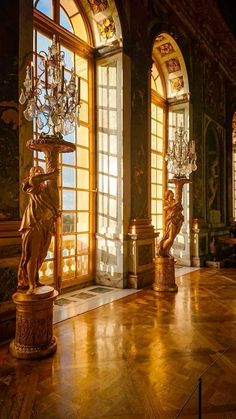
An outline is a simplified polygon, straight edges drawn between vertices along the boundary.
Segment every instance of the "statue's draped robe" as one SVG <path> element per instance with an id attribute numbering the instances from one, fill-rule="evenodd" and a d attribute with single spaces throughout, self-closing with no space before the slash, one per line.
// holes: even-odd
<path id="1" fill-rule="evenodd" d="M 169 256 L 169 253 L 172 246 L 175 238 L 179 232 L 181 228 L 182 224 L 184 220 L 184 215 L 183 217 L 182 212 L 183 208 L 180 202 L 176 202 L 169 206 L 166 217 L 165 224 L 165 228 L 163 236 L 159 243 L 159 249 L 158 254 L 161 256 Z"/>
<path id="2" fill-rule="evenodd" d="M 29 283 L 27 276 L 27 265 L 31 255 L 32 243 L 37 241 L 38 249 L 37 272 L 36 274 L 35 283 L 38 283 L 38 272 L 46 256 L 50 243 L 52 235 L 54 232 L 54 223 L 58 215 L 58 211 L 56 205 L 50 193 L 49 182 L 42 183 L 38 183 L 35 185 L 30 185 L 29 180 L 27 180 L 23 185 L 23 189 L 29 196 L 29 201 L 24 213 L 20 229 L 22 236 L 22 255 L 18 272 L 18 286 L 23 288 L 28 287 Z"/>

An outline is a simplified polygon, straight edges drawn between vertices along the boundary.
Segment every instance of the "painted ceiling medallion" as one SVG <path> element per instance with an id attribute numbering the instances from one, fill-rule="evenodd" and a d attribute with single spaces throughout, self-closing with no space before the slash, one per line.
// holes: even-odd
<path id="1" fill-rule="evenodd" d="M 167 67 L 168 72 L 171 73 L 181 70 L 180 62 L 179 62 L 178 58 L 173 58 L 165 62 Z"/>
<path id="2" fill-rule="evenodd" d="M 170 44 L 172 43 L 166 43 L 164 44 L 159 46 L 158 49 L 162 57 L 163 56 L 164 56 L 173 52 L 174 52 L 174 49 L 172 45 Z"/>
<path id="3" fill-rule="evenodd" d="M 171 86 L 172 93 L 173 92 L 178 92 L 184 88 L 184 83 L 183 76 L 179 76 L 181 77 L 174 78 L 170 80 Z"/>
<path id="4" fill-rule="evenodd" d="M 109 7 L 109 5 L 108 0 L 88 0 L 88 2 L 94 14 L 96 14 L 105 10 Z"/>
<path id="5" fill-rule="evenodd" d="M 115 23 L 112 17 L 111 16 L 106 18 L 103 21 L 99 22 L 98 23 L 98 27 L 100 35 L 102 38 L 107 40 L 108 39 L 112 38 L 116 33 Z"/>

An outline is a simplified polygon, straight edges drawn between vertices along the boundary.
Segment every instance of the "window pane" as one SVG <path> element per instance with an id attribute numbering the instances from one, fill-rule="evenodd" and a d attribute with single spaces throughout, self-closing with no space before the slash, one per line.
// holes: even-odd
<path id="1" fill-rule="evenodd" d="M 68 141 L 72 143 L 75 143 L 75 132 L 73 132 L 66 135 L 63 135 L 63 139 L 66 141 Z"/>
<path id="2" fill-rule="evenodd" d="M 98 114 L 99 118 L 98 119 L 99 127 L 108 128 L 108 112 L 107 110 L 99 109 L 99 113 Z"/>
<path id="3" fill-rule="evenodd" d="M 109 182 L 109 193 L 112 195 L 117 195 L 117 179 L 115 178 L 110 177 Z"/>
<path id="4" fill-rule="evenodd" d="M 78 254 L 83 253 L 88 253 L 89 249 L 89 238 L 88 234 L 80 234 L 78 235 L 77 236 L 77 250 Z"/>
<path id="5" fill-rule="evenodd" d="M 163 139 L 163 124 L 158 122 L 157 125 L 157 135 Z"/>
<path id="6" fill-rule="evenodd" d="M 108 173 L 108 156 L 105 154 L 99 154 L 99 171 L 106 173 Z"/>
<path id="7" fill-rule="evenodd" d="M 80 126 L 78 131 L 77 140 L 77 144 L 87 147 L 89 146 L 89 130 L 88 128 L 81 125 Z"/>
<path id="8" fill-rule="evenodd" d="M 112 154 L 117 154 L 117 136 L 115 135 L 111 135 L 109 136 L 110 152 Z"/>
<path id="9" fill-rule="evenodd" d="M 156 150 L 161 153 L 162 153 L 163 149 L 163 139 L 158 137 L 157 139 Z"/>
<path id="10" fill-rule="evenodd" d="M 109 215 L 114 218 L 116 218 L 117 214 L 117 203 L 115 199 L 111 199 L 109 200 L 110 208 Z"/>
<path id="11" fill-rule="evenodd" d="M 103 107 L 107 107 L 108 103 L 107 98 L 107 88 L 103 87 L 99 87 L 98 91 L 99 99 L 99 103 L 103 103 L 102 104 Z"/>
<path id="12" fill-rule="evenodd" d="M 76 205 L 75 196 L 75 192 L 70 190 L 63 190 L 62 197 L 62 208 L 66 210 L 76 209 L 75 208 L 75 203 Z"/>
<path id="13" fill-rule="evenodd" d="M 151 140 L 151 148 L 156 151 L 157 149 L 157 140 L 156 136 L 152 135 Z"/>
<path id="14" fill-rule="evenodd" d="M 88 83 L 86 81 L 82 80 L 80 80 L 80 86 L 81 96 L 81 100 L 89 101 L 88 100 Z"/>
<path id="15" fill-rule="evenodd" d="M 163 160 L 162 156 L 157 155 L 157 168 L 162 169 L 163 161 Z"/>
<path id="16" fill-rule="evenodd" d="M 64 167 L 62 169 L 62 182 L 63 186 L 72 187 L 70 188 L 75 188 L 76 185 L 75 170 L 74 168 Z"/>
<path id="17" fill-rule="evenodd" d="M 75 165 L 75 152 L 70 152 L 72 153 L 67 152 L 69 153 L 63 153 L 62 156 L 62 163 L 71 165 Z"/>
<path id="18" fill-rule="evenodd" d="M 112 175 L 117 176 L 117 158 L 112 156 L 110 156 L 109 159 L 109 173 Z"/>
<path id="19" fill-rule="evenodd" d="M 81 14 L 77 14 L 71 17 L 71 21 L 73 25 L 75 35 L 86 42 L 86 43 L 88 42 L 88 38 L 86 28 L 83 20 Z"/>
<path id="20" fill-rule="evenodd" d="M 108 134 L 106 133 L 99 132 L 99 143 L 98 147 L 100 152 L 100 150 L 106 152 L 108 151 Z"/>
<path id="21" fill-rule="evenodd" d="M 36 9 L 38 10 L 47 16 L 52 19 L 53 17 L 53 9 L 52 0 L 39 0 L 37 4 L 37 5 Z"/>
<path id="22" fill-rule="evenodd" d="M 81 147 L 77 147 L 77 164 L 78 166 L 87 168 L 89 163 L 89 154 L 88 150 Z"/>
<path id="23" fill-rule="evenodd" d="M 99 174 L 99 192 L 109 193 L 108 192 L 108 176 Z"/>
<path id="24" fill-rule="evenodd" d="M 74 53 L 66 48 L 63 44 L 61 47 L 61 50 L 65 53 L 65 57 L 64 59 L 65 63 L 65 67 L 69 70 L 71 70 L 71 68 L 74 68 Z M 65 72 L 65 76 L 69 77 L 70 79 L 70 74 Z"/>
<path id="25" fill-rule="evenodd" d="M 88 257 L 87 255 L 77 256 L 77 266 L 78 274 L 83 275 L 87 274 L 88 272 Z"/>
<path id="26" fill-rule="evenodd" d="M 109 106 L 115 108 L 116 108 L 117 104 L 116 89 L 110 89 L 109 92 Z"/>
<path id="27" fill-rule="evenodd" d="M 107 76 L 107 67 L 105 67 L 99 66 L 98 69 L 98 73 L 99 85 L 105 85 L 106 87 L 108 79 Z"/>
<path id="28" fill-rule="evenodd" d="M 101 195 L 101 193 L 98 197 L 98 210 L 99 212 L 104 214 L 105 215 L 109 214 L 108 213 L 108 200 L 107 196 Z"/>
<path id="29" fill-rule="evenodd" d="M 76 248 L 76 244 L 75 237 L 74 235 L 66 235 L 63 237 L 62 244 L 62 256 L 71 256 L 75 255 Z"/>
<path id="30" fill-rule="evenodd" d="M 78 55 L 76 53 L 75 55 L 75 68 L 76 74 L 77 74 L 81 77 L 87 80 L 88 78 L 88 65 L 87 60 L 86 60 Z"/>
<path id="31" fill-rule="evenodd" d="M 78 206 L 78 210 L 88 210 L 89 208 L 89 193 L 84 191 L 78 191 L 77 194 Z"/>
<path id="32" fill-rule="evenodd" d="M 63 264 L 62 269 L 62 275 L 63 279 L 72 278 L 75 276 L 75 272 L 76 266 L 75 258 L 71 257 L 72 258 L 67 258 L 63 259 L 62 264 Z"/>
<path id="33" fill-rule="evenodd" d="M 116 130 L 117 128 L 117 112 L 115 111 L 109 111 L 109 125 L 110 129 L 112 129 Z"/>
<path id="34" fill-rule="evenodd" d="M 54 265 L 53 261 L 44 261 L 39 271 L 39 278 L 41 283 L 47 285 L 53 284 L 54 280 Z"/>
<path id="35" fill-rule="evenodd" d="M 116 86 L 116 67 L 109 67 L 109 85 L 112 86 Z"/>
<path id="36" fill-rule="evenodd" d="M 88 105 L 86 103 L 82 102 L 81 104 L 80 113 L 80 120 L 86 122 L 88 122 Z"/>
<path id="37" fill-rule="evenodd" d="M 68 15 L 66 13 L 62 7 L 60 7 L 60 25 L 69 31 L 73 33 L 74 33 L 74 30 Z"/>
<path id="38" fill-rule="evenodd" d="M 62 216 L 62 227 L 63 233 L 68 233 L 75 232 L 76 230 L 75 217 L 75 213 L 63 213 Z"/>
<path id="39" fill-rule="evenodd" d="M 48 50 L 48 48 L 51 44 L 51 39 L 47 37 L 46 36 L 41 34 L 42 33 L 37 32 L 37 52 L 40 53 L 40 51 L 44 51 L 47 52 Z"/>
<path id="40" fill-rule="evenodd" d="M 157 170 L 156 175 L 157 173 L 156 182 L 157 180 L 157 184 L 161 184 L 162 186 L 163 178 L 163 174 L 162 170 Z"/>
<path id="41" fill-rule="evenodd" d="M 88 189 L 89 187 L 89 170 L 77 169 L 77 187 L 81 189 Z"/>
<path id="42" fill-rule="evenodd" d="M 78 213 L 78 219 L 77 230 L 78 232 L 89 231 L 89 214 L 86 212 L 82 212 Z"/>

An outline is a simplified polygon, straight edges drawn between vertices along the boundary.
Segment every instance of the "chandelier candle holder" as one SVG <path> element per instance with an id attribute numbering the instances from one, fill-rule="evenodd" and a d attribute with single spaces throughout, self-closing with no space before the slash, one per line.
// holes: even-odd
<path id="1" fill-rule="evenodd" d="M 46 129 L 46 134 L 51 134 L 55 135 L 62 134 L 66 135 L 74 131 L 74 123 L 79 123 L 80 95 L 80 78 L 76 76 L 73 68 L 71 68 L 70 77 L 68 81 L 65 76 L 65 53 L 61 51 L 59 42 L 56 41 L 55 35 L 53 35 L 52 44 L 48 49 L 48 54 L 44 51 L 39 52 L 38 62 L 37 66 L 39 74 L 35 78 L 34 65 L 33 61 L 27 67 L 25 80 L 23 84 L 24 86 L 21 90 L 19 101 L 21 105 L 26 104 L 26 108 L 23 113 L 26 120 L 31 121 L 35 120 L 37 126 L 40 131 Z"/>
<path id="2" fill-rule="evenodd" d="M 76 145 L 64 140 L 62 136 L 73 132 L 75 125 L 79 123 L 80 95 L 80 81 L 72 67 L 68 81 L 65 72 L 65 55 L 53 34 L 52 44 L 48 48 L 48 52 L 41 51 L 37 57 L 37 68 L 38 72 L 36 75 L 33 62 L 27 66 L 25 78 L 19 99 L 20 104 L 25 106 L 24 115 L 27 121 L 35 121 L 38 133 L 35 138 L 27 141 L 26 146 L 31 149 L 43 152 L 45 156 L 46 166 L 46 171 L 40 166 L 31 167 L 28 177 L 23 181 L 23 191 L 27 193 L 29 200 L 23 215 L 20 230 L 22 237 L 22 252 L 18 272 L 18 286 L 17 291 L 12 297 L 16 307 L 16 333 L 15 338 L 10 344 L 10 352 L 12 356 L 22 359 L 36 359 L 45 357 L 55 352 L 57 345 L 53 332 L 53 302 L 59 293 L 52 287 L 41 284 L 39 280 L 39 271 L 46 257 L 59 215 L 58 165 L 59 159 L 59 153 L 72 152 L 76 149 Z"/>
<path id="3" fill-rule="evenodd" d="M 158 244 L 158 248 L 157 255 L 154 260 L 155 268 L 155 278 L 153 286 L 154 290 L 159 292 L 174 291 L 179 290 L 175 282 L 175 273 L 174 266 L 175 262 L 174 258 L 170 253 L 171 248 L 176 237 L 180 231 L 184 220 L 182 201 L 182 193 L 184 184 L 190 183 L 189 176 L 191 173 L 197 169 L 196 161 L 197 159 L 194 140 L 190 141 L 188 139 L 187 133 L 181 126 L 175 133 L 175 139 L 171 141 L 166 156 L 167 166 L 170 172 L 174 174 L 172 179 L 167 182 L 175 185 L 175 197 L 172 190 L 167 190 L 165 193 L 164 206 L 163 204 L 164 214 L 164 233 Z"/>
<path id="4" fill-rule="evenodd" d="M 191 173 L 197 169 L 196 161 L 197 159 L 195 148 L 195 141 L 193 140 L 189 141 L 187 132 L 186 132 L 181 125 L 175 132 L 175 137 L 170 143 L 167 152 L 166 156 L 167 166 L 169 173 L 174 173 L 174 178 L 187 178 Z"/>

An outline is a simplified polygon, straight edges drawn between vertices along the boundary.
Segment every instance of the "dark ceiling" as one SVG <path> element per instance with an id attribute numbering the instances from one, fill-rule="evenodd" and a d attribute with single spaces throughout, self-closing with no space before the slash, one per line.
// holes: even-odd
<path id="1" fill-rule="evenodd" d="M 230 30 L 236 39 L 236 0 L 217 0 L 217 4 L 221 14 L 224 19 Z"/>

